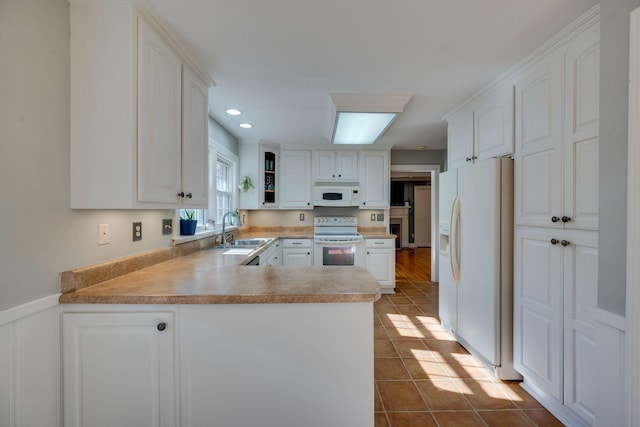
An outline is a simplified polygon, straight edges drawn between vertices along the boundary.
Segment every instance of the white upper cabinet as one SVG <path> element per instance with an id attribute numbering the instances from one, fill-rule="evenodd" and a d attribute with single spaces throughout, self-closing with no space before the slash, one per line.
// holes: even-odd
<path id="1" fill-rule="evenodd" d="M 311 166 L 311 150 L 293 150 L 283 149 L 281 152 L 281 160 L 280 164 L 281 168 L 280 179 L 281 197 L 280 208 L 312 209 Z"/>
<path id="2" fill-rule="evenodd" d="M 562 91 L 563 57 L 555 55 L 528 72 L 524 78 L 516 84 L 516 152 L 514 169 L 515 173 L 515 223 L 522 225 L 539 225 L 561 227 L 562 207 L 562 165 L 561 161 L 562 121 Z"/>
<path id="3" fill-rule="evenodd" d="M 208 89 L 187 65 L 183 65 L 183 112 L 182 143 L 182 178 L 183 206 L 188 207 L 207 207 L 209 186 L 208 181 L 208 146 L 201 142 L 208 140 Z"/>
<path id="4" fill-rule="evenodd" d="M 360 207 L 364 209 L 389 208 L 390 176 L 390 154 L 389 150 L 362 150 L 360 161 L 361 166 L 360 187 L 361 199 Z"/>
<path id="5" fill-rule="evenodd" d="M 180 59 L 154 29 L 140 16 L 138 22 L 138 93 L 138 202 L 177 203 L 181 185 L 181 122 L 182 64 Z"/>
<path id="6" fill-rule="evenodd" d="M 514 152 L 513 128 L 514 124 L 514 94 L 512 86 L 497 88 L 483 96 L 452 116 L 448 118 L 448 142 L 447 146 L 448 168 L 453 169 L 466 164 L 485 159 L 509 155 Z"/>
<path id="7" fill-rule="evenodd" d="M 517 225 L 526 225 L 593 230 L 598 230 L 599 127 L 599 25 L 594 25 L 567 45 L 565 55 L 556 55 L 541 63 L 516 84 L 516 96 L 515 217 Z"/>
<path id="8" fill-rule="evenodd" d="M 263 142 L 256 143 L 248 141 L 247 142 L 241 141 L 239 145 L 240 171 L 240 176 L 248 176 L 254 184 L 255 188 L 248 191 L 240 193 L 240 209 L 260 209 L 264 208 L 273 209 L 279 207 L 280 189 L 281 182 L 280 175 L 280 145 Z"/>
<path id="9" fill-rule="evenodd" d="M 463 111 L 448 119 L 448 129 L 447 152 L 448 169 L 454 169 L 467 163 L 473 161 L 473 110 Z"/>
<path id="10" fill-rule="evenodd" d="M 71 53 L 70 187 L 71 207 L 81 209 L 137 209 L 191 207 L 206 207 L 208 195 L 206 190 L 207 108 L 207 85 L 211 79 L 196 71 L 197 67 L 191 62 L 148 14 L 132 2 L 96 2 L 79 0 L 70 3 Z"/>
<path id="11" fill-rule="evenodd" d="M 358 151 L 352 150 L 315 150 L 313 153 L 313 181 L 358 181 Z"/>
<path id="12" fill-rule="evenodd" d="M 484 97 L 474 111 L 474 148 L 473 156 L 478 160 L 508 155 L 514 153 L 514 139 L 513 135 L 514 117 L 514 91 L 513 87 L 509 86 L 505 88 L 500 88 L 489 94 Z"/>

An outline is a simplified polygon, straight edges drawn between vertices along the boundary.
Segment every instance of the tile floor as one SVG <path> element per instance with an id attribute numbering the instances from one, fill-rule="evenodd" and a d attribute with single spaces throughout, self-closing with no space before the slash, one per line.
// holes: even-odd
<path id="1" fill-rule="evenodd" d="M 488 370 L 482 366 L 440 325 L 438 317 L 438 286 L 427 281 L 407 281 L 396 281 L 397 291 L 395 295 L 384 296 L 375 303 L 375 377 L 376 381 L 375 412 L 375 427 L 482 426 L 561 426 L 563 425 L 514 382 L 503 382 L 493 378 Z"/>

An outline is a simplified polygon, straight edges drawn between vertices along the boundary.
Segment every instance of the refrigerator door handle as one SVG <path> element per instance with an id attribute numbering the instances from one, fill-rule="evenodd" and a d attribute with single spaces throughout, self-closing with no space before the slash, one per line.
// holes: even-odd
<path id="1" fill-rule="evenodd" d="M 460 208 L 460 199 L 456 197 L 453 203 L 450 224 L 450 258 L 452 274 L 456 283 L 459 283 L 460 279 L 460 273 L 459 250 L 458 248 L 459 244 L 459 239 L 458 234 L 459 230 Z"/>

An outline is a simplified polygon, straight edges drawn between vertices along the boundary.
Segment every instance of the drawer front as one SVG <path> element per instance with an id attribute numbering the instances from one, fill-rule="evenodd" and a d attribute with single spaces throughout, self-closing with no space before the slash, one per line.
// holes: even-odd
<path id="1" fill-rule="evenodd" d="M 311 248 L 312 244 L 312 239 L 283 239 L 283 248 Z"/>
<path id="2" fill-rule="evenodd" d="M 366 248 L 394 248 L 395 246 L 394 239 L 367 239 L 366 238 L 365 243 Z"/>

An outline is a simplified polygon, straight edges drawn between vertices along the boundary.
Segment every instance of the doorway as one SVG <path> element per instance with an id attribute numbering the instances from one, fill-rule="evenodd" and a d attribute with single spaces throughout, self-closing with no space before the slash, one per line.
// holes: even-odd
<path id="1" fill-rule="evenodd" d="M 413 179 L 420 174 L 424 181 L 429 180 L 431 189 L 430 194 L 430 214 L 422 219 L 418 220 L 421 227 L 426 227 L 429 231 L 428 242 L 429 240 L 431 249 L 430 253 L 431 263 L 431 280 L 437 282 L 439 279 L 439 269 L 437 256 L 438 252 L 438 241 L 437 237 L 438 217 L 437 215 L 438 211 L 438 178 L 440 171 L 440 165 L 397 165 L 391 164 L 391 179 L 402 177 Z M 415 236 L 415 216 L 414 218 L 414 229 L 410 231 L 414 233 L 414 247 L 416 247 Z"/>

